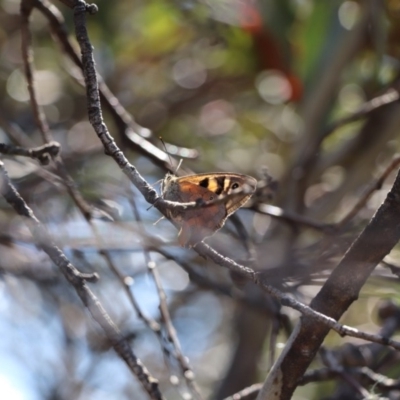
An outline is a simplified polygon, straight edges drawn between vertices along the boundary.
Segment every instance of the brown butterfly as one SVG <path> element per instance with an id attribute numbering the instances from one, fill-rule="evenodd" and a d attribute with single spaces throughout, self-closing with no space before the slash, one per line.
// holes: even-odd
<path id="1" fill-rule="evenodd" d="M 242 190 L 242 192 L 226 198 L 226 200 L 209 206 L 195 209 L 181 210 L 171 208 L 168 212 L 170 218 L 181 227 L 178 237 L 179 242 L 181 246 L 190 247 L 198 243 L 207 237 L 212 235 L 223 226 L 227 218 L 248 201 L 256 189 L 257 181 L 253 177 L 245 175 L 232 173 L 205 173 L 200 174 L 177 177 L 171 174 L 167 174 L 162 183 L 162 197 L 166 200 L 183 203 L 192 202 L 206 202 L 225 197 L 233 192 Z"/>

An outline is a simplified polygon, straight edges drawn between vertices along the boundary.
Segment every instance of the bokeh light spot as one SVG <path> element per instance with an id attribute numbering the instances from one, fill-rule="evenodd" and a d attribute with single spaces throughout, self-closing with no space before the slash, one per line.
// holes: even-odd
<path id="1" fill-rule="evenodd" d="M 172 73 L 173 78 L 176 83 L 182 87 L 189 89 L 193 89 L 197 88 L 203 84 L 206 80 L 207 76 L 206 68 L 202 63 L 197 60 L 190 58 L 186 58 L 180 60 L 173 66 Z"/>
<path id="2" fill-rule="evenodd" d="M 93 129 L 89 122 L 85 121 L 82 121 L 75 124 L 69 131 L 67 137 L 67 141 L 68 145 L 73 152 L 83 152 L 87 151 L 94 146 L 98 145 Z"/>
<path id="3" fill-rule="evenodd" d="M 341 107 L 348 112 L 352 112 L 356 111 L 365 100 L 364 92 L 359 85 L 353 84 L 346 85 L 340 90 L 338 98 Z"/>
<path id="4" fill-rule="evenodd" d="M 47 70 L 43 70 L 39 71 L 36 71 L 34 75 L 34 83 L 37 95 L 37 100 L 39 105 L 48 105 L 58 100 L 61 95 L 61 84 L 60 79 L 54 72 Z M 19 70 L 15 70 L 10 75 L 7 81 L 7 93 L 15 100 L 21 102 L 25 102 L 29 100 L 29 95 L 27 87 L 27 83 L 24 74 Z"/>
<path id="5" fill-rule="evenodd" d="M 61 84 L 60 77 L 56 75 L 53 71 L 46 70 L 42 70 L 36 72 L 34 76 L 36 89 L 38 96 L 38 103 L 41 105 L 48 105 L 53 103 L 59 99 L 61 95 Z"/>
<path id="6" fill-rule="evenodd" d="M 292 90 L 289 82 L 283 73 L 279 71 L 273 70 L 263 71 L 257 78 L 256 81 L 256 87 L 260 96 L 267 102 L 273 104 L 281 104 L 289 100 L 292 94 Z"/>
<path id="7" fill-rule="evenodd" d="M 339 8 L 338 15 L 339 21 L 342 26 L 347 30 L 351 30 L 354 26 L 358 19 L 360 13 L 360 9 L 359 4 L 354 1 L 345 1 Z"/>
<path id="8" fill-rule="evenodd" d="M 202 108 L 200 116 L 200 123 L 203 129 L 207 131 L 210 135 L 221 135 L 226 133 L 232 129 L 236 124 L 235 116 L 235 112 L 233 107 L 230 103 L 223 100 L 215 100 L 207 104 Z"/>
<path id="9" fill-rule="evenodd" d="M 25 78 L 22 72 L 17 69 L 11 73 L 7 81 L 6 86 L 7 92 L 11 98 L 17 101 L 22 102 L 26 102 L 29 98 L 29 96 Z"/>
<path id="10" fill-rule="evenodd" d="M 343 182 L 346 176 L 346 170 L 341 166 L 336 165 L 338 166 L 333 166 L 329 168 L 323 173 L 321 177 L 321 181 L 326 184 L 326 187 L 325 187 L 327 191 L 333 191 L 340 187 L 340 186 Z"/>

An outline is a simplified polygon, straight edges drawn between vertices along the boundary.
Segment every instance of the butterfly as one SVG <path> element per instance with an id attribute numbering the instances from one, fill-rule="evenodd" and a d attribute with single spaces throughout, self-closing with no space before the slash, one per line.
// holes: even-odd
<path id="1" fill-rule="evenodd" d="M 172 174 L 168 173 L 162 182 L 161 189 L 163 199 L 181 203 L 194 202 L 200 203 L 212 201 L 219 198 L 222 199 L 228 195 L 233 194 L 224 200 L 210 206 L 184 210 L 170 208 L 168 211 L 168 217 L 174 221 L 180 228 L 178 239 L 180 245 L 184 247 L 191 247 L 200 242 L 205 238 L 212 235 L 223 226 L 227 218 L 248 201 L 256 189 L 257 180 L 250 176 L 233 173 L 207 173 L 178 177 Z"/>

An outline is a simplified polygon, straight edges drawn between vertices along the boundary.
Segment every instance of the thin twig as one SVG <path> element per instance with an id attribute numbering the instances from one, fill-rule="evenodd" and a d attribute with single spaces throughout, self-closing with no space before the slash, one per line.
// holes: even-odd
<path id="1" fill-rule="evenodd" d="M 164 355 L 168 358 L 170 351 L 163 343 L 165 342 L 162 331 L 161 326 L 157 321 L 151 318 L 144 314 L 132 290 L 132 279 L 128 276 L 124 276 L 119 270 L 113 261 L 109 252 L 110 251 L 105 250 L 101 243 L 102 242 L 101 237 L 96 230 L 95 235 L 101 249 L 99 252 L 105 259 L 110 269 L 117 277 L 124 289 L 132 305 L 138 316 L 157 336 L 160 342 Z M 178 356 L 178 361 L 185 360 L 184 356 L 182 354 L 182 358 Z M 180 347 L 175 349 L 177 355 L 180 351 Z M 161 297 L 160 299 L 160 303 L 164 301 Z M 147 264 L 147 268 L 149 271 L 149 267 Z M 155 283 L 157 287 L 157 282 L 155 282 Z M 164 309 L 160 308 L 162 310 Z"/>
<path id="2" fill-rule="evenodd" d="M 23 63 L 28 86 L 28 90 L 30 98 L 30 102 L 36 123 L 42 136 L 44 143 L 50 143 L 53 138 L 46 119 L 45 114 L 40 104 L 39 104 L 34 82 L 34 68 L 32 42 L 31 34 L 29 27 L 30 17 L 37 0 L 22 0 L 20 9 L 21 19 L 21 33 L 22 39 L 21 46 Z M 71 197 L 81 212 L 85 219 L 90 220 L 92 212 L 92 208 L 85 200 L 79 191 L 74 181 L 68 172 L 60 155 L 57 154 L 51 157 L 55 163 L 57 173 L 61 178 Z"/>
<path id="3" fill-rule="evenodd" d="M 50 134 L 48 125 L 43 110 L 39 105 L 37 98 L 34 82 L 34 71 L 33 60 L 32 39 L 29 27 L 29 21 L 34 5 L 32 1 L 28 0 L 22 0 L 20 5 L 21 23 L 21 45 L 22 57 L 24 64 L 25 76 L 26 76 L 31 105 L 36 123 L 42 135 L 44 142 L 48 143 L 53 139 Z"/>
<path id="4" fill-rule="evenodd" d="M 262 386 L 262 384 L 258 383 L 250 386 L 238 392 L 233 395 L 226 398 L 224 399 L 227 400 L 255 400 Z"/>
<path id="5" fill-rule="evenodd" d="M 105 83 L 100 75 L 98 75 L 98 84 L 101 98 L 114 120 L 122 136 L 130 146 L 153 161 L 153 162 L 168 171 L 169 159 L 168 155 L 150 142 L 146 138 L 151 135 L 151 131 L 137 124 L 114 95 Z M 62 15 L 57 8 L 46 0 L 31 0 L 35 2 L 35 6 L 48 20 L 53 33 L 58 40 L 64 52 L 79 69 L 83 70 L 82 62 L 69 40 Z M 180 158 L 184 154 L 186 158 L 194 158 L 198 156 L 197 151 L 182 149 L 178 147 L 177 154 Z M 69 0 L 70 3 L 75 0 Z"/>
<path id="6" fill-rule="evenodd" d="M 111 257 L 108 251 L 103 249 L 99 252 L 105 259 L 110 269 L 117 277 L 123 286 L 124 290 L 128 297 L 139 318 L 154 332 L 158 335 L 160 334 L 160 326 L 158 322 L 152 318 L 145 315 L 141 309 L 138 302 L 135 297 L 132 291 L 132 278 L 123 275 L 116 266 Z"/>
<path id="7" fill-rule="evenodd" d="M 375 97 L 361 105 L 359 109 L 353 113 L 339 120 L 335 121 L 330 125 L 326 129 L 321 138 L 321 141 L 331 134 L 337 129 L 347 124 L 357 121 L 366 116 L 372 112 L 382 107 L 386 106 L 395 102 L 399 100 L 400 96 L 398 90 L 393 88 L 389 88 L 384 94 Z"/>
<path id="8" fill-rule="evenodd" d="M 112 157 L 122 171 L 139 190 L 145 197 L 147 201 L 153 205 L 157 197 L 157 193 L 143 178 L 137 170 L 127 159 L 116 143 L 114 139 L 110 134 L 102 116 L 101 107 L 98 84 L 93 53 L 93 48 L 89 40 L 86 25 L 86 3 L 81 0 L 75 0 L 74 15 L 75 31 L 77 40 L 81 49 L 83 71 L 86 87 L 88 114 L 89 121 L 93 127 L 104 147 L 106 155 Z"/>
<path id="9" fill-rule="evenodd" d="M 334 224 L 321 223 L 291 212 L 286 211 L 278 207 L 267 204 L 259 204 L 253 207 L 252 208 L 261 213 L 295 224 L 303 225 L 310 228 L 330 234 L 342 231 L 345 226 L 355 217 L 365 205 L 375 191 L 380 189 L 383 183 L 387 178 L 400 164 L 400 156 L 396 155 L 380 176 L 369 187 L 353 207 L 338 223 Z"/>
<path id="10" fill-rule="evenodd" d="M 375 191 L 380 189 L 383 183 L 392 171 L 396 169 L 400 164 L 400 155 L 395 156 L 390 164 L 375 182 L 373 182 L 363 195 L 341 221 L 335 225 L 335 229 L 340 230 L 347 225 L 350 220 L 362 209 Z"/>
<path id="11" fill-rule="evenodd" d="M 400 380 L 392 379 L 382 374 L 374 372 L 370 368 L 366 367 L 356 368 L 347 368 L 347 374 L 358 375 L 361 379 L 366 379 L 373 385 L 380 389 L 387 390 L 400 389 Z M 307 372 L 304 375 L 300 380 L 299 385 L 302 386 L 311 383 L 328 381 L 329 380 L 336 379 L 339 373 L 337 370 L 325 367 Z"/>
<path id="12" fill-rule="evenodd" d="M 281 209 L 283 208 L 278 207 L 268 204 L 259 204 L 252 207 L 255 210 L 261 213 L 287 222 L 291 224 L 296 224 L 303 225 L 310 228 L 327 233 L 333 232 L 334 228 L 333 224 L 322 223 L 292 212 Z"/>
<path id="13" fill-rule="evenodd" d="M 160 305 L 159 307 L 161 316 L 165 326 L 168 340 L 172 344 L 175 351 L 175 356 L 179 364 L 183 376 L 187 384 L 197 399 L 201 400 L 202 398 L 198 387 L 194 379 L 195 377 L 194 373 L 188 361 L 187 357 L 184 356 L 175 328 L 173 325 L 168 307 L 166 294 L 163 288 L 159 272 L 156 263 L 151 258 L 149 251 L 144 246 L 144 254 L 146 265 L 154 281 L 158 294 Z M 141 218 L 135 203 L 132 199 L 132 196 L 129 196 L 129 201 L 133 210 L 136 220 L 140 225 L 141 230 L 143 235 L 146 232 L 142 222 Z"/>
<path id="14" fill-rule="evenodd" d="M 160 246 L 151 245 L 147 250 L 157 252 L 167 259 L 175 262 L 183 268 L 188 274 L 191 282 L 193 282 L 202 289 L 206 289 L 212 291 L 217 294 L 225 296 L 230 298 L 241 304 L 254 310 L 258 310 L 264 316 L 272 317 L 281 321 L 285 316 L 278 312 L 272 309 L 269 302 L 262 298 L 253 296 L 254 295 L 249 296 L 245 291 L 235 289 L 231 284 L 222 284 L 211 279 L 199 272 L 188 263 L 170 253 Z"/>
<path id="15" fill-rule="evenodd" d="M 203 242 L 201 242 L 194 247 L 204 256 L 212 260 L 217 264 L 221 266 L 245 276 L 259 286 L 265 291 L 280 301 L 281 304 L 296 310 L 302 314 L 324 324 L 342 336 L 349 336 L 359 338 L 364 340 L 389 346 L 394 348 L 400 351 L 400 342 L 390 339 L 380 335 L 370 334 L 349 326 L 340 324 L 334 319 L 316 311 L 302 303 L 296 300 L 289 295 L 271 286 L 264 281 L 263 274 L 259 273 L 248 267 L 240 265 L 228 258 L 220 254 Z"/>
<path id="16" fill-rule="evenodd" d="M 349 386 L 353 388 L 357 395 L 361 396 L 363 398 L 368 398 L 369 393 L 352 375 L 348 374 L 346 370 L 340 363 L 338 359 L 335 351 L 328 350 L 323 347 L 322 346 L 319 353 L 324 364 L 329 368 L 337 372 L 338 376 L 339 377 L 346 382 Z"/>
<path id="17" fill-rule="evenodd" d="M 42 146 L 30 148 L 25 148 L 8 144 L 0 143 L 0 153 L 8 155 L 17 155 L 22 156 L 29 157 L 33 159 L 37 159 L 43 166 L 49 164 L 51 157 L 55 157 L 60 151 L 60 145 L 56 142 L 52 141 Z"/>
<path id="18" fill-rule="evenodd" d="M 80 273 L 64 254 L 53 242 L 50 236 L 43 225 L 39 221 L 12 184 L 3 163 L 0 160 L 1 189 L 1 193 L 5 199 L 14 209 L 20 215 L 27 218 L 26 221 L 32 235 L 42 249 L 58 267 L 67 280 L 73 287 L 80 298 L 94 319 L 101 327 L 117 353 L 126 363 L 136 377 L 138 378 L 144 389 L 152 399 L 156 400 L 164 399 L 159 389 L 157 380 L 151 376 L 141 362 L 134 354 L 128 341 L 124 338 L 99 301 L 87 285 L 87 281 L 94 281 L 98 279 L 98 274 L 84 274 Z"/>

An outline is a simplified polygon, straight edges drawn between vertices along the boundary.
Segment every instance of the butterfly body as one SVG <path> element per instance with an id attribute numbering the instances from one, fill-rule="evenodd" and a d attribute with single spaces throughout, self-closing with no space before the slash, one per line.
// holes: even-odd
<path id="1" fill-rule="evenodd" d="M 190 175 L 181 177 L 177 177 L 171 174 L 167 174 L 162 184 L 162 197 L 166 200 L 183 203 L 194 202 L 208 202 L 231 195 L 220 202 L 208 206 L 185 210 L 171 208 L 169 211 L 169 217 L 182 228 L 179 233 L 179 243 L 183 246 L 192 246 L 201 241 L 206 237 L 210 236 L 224 225 L 226 219 L 249 200 L 256 188 L 257 181 L 253 178 L 246 175 L 231 173 L 206 173 L 204 174 Z"/>

